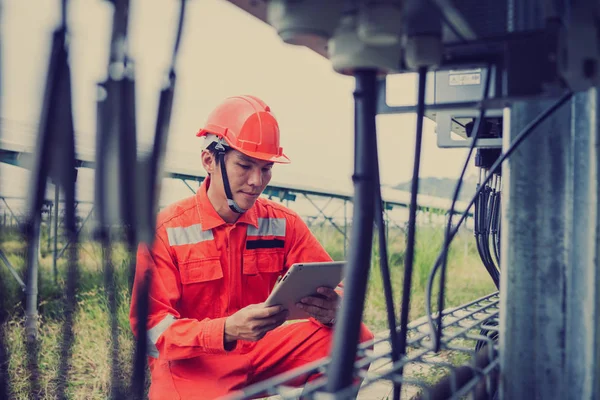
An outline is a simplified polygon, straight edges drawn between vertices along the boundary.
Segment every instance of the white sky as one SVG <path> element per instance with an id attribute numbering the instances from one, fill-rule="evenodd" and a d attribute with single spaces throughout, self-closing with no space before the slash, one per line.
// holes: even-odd
<path id="1" fill-rule="evenodd" d="M 228 95 L 252 94 L 263 98 L 271 107 L 279 119 L 284 150 L 293 162 L 275 169 L 274 180 L 327 188 L 331 185 L 350 187 L 353 161 L 353 79 L 333 72 L 329 62 L 307 49 L 284 44 L 273 29 L 223 0 L 189 0 L 177 70 L 178 78 L 167 157 L 173 163 L 186 161 L 186 168 L 199 169 L 199 162 L 195 165 L 200 143 L 195 134 L 212 108 Z M 6 120 L 35 126 L 39 116 L 51 36 L 59 17 L 60 0 L 2 0 L 2 117 Z M 138 137 L 141 142 L 149 142 L 153 135 L 159 92 L 172 50 L 180 0 L 132 0 L 130 27 L 132 56 L 136 63 Z M 94 144 L 96 83 L 104 80 L 107 65 L 112 12 L 111 3 L 103 0 L 69 0 L 69 8 L 75 125 L 80 144 Z M 393 184 L 409 180 L 412 174 L 415 122 L 414 115 L 378 117 L 378 132 L 383 184 Z M 464 150 L 438 149 L 435 143 L 434 124 L 426 119 L 421 176 L 458 178 L 465 154 Z M 415 103 L 414 77 L 409 76 L 391 90 L 407 104 Z M 33 138 L 15 131 L 6 133 L 3 138 L 31 144 Z M 3 172 L 3 186 L 12 184 Z"/>

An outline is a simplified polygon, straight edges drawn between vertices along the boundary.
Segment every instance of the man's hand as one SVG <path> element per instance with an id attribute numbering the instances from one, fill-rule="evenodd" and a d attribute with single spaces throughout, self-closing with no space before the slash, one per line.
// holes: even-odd
<path id="1" fill-rule="evenodd" d="M 284 323 L 289 312 L 280 306 L 266 306 L 262 303 L 247 306 L 227 318 L 225 322 L 225 335 L 224 339 L 226 344 L 239 340 L 256 341 L 260 339 L 268 332 L 276 328 Z"/>
<path id="2" fill-rule="evenodd" d="M 338 308 L 340 296 L 334 289 L 326 287 L 319 287 L 316 292 L 322 296 L 320 297 L 314 296 L 310 296 L 302 299 L 296 306 L 308 313 L 312 317 L 324 324 L 329 325 L 334 324 Z"/>

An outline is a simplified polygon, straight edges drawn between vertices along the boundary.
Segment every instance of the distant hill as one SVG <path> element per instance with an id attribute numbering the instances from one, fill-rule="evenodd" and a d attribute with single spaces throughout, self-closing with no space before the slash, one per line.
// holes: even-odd
<path id="1" fill-rule="evenodd" d="M 456 179 L 442 178 L 427 177 L 419 179 L 419 193 L 421 194 L 452 199 L 456 184 Z M 459 195 L 459 200 L 465 201 L 469 201 L 476 190 L 476 181 L 464 180 L 463 181 Z M 394 189 L 406 191 L 410 191 L 411 187 L 411 181 L 407 181 L 391 187 Z"/>

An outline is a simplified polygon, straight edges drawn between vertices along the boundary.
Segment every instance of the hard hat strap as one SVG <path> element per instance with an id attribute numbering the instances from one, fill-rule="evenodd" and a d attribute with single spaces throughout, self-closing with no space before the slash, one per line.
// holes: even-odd
<path id="1" fill-rule="evenodd" d="M 227 202 L 229 207 L 232 211 L 240 214 L 248 210 L 246 210 L 238 206 L 236 202 L 233 199 L 233 198 L 225 166 L 225 149 L 222 145 L 218 144 L 215 148 L 217 152 L 217 158 L 220 163 L 221 171 L 225 193 L 227 198 Z"/>

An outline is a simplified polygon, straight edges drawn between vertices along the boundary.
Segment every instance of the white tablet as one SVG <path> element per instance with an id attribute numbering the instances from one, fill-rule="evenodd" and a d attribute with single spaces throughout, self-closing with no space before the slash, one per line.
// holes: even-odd
<path id="1" fill-rule="evenodd" d="M 330 287 L 335 289 L 342 280 L 346 261 L 334 261 L 332 262 L 321 262 L 301 263 L 293 264 L 287 272 L 275 286 L 265 303 L 267 306 L 277 305 L 281 305 L 289 311 L 288 320 L 309 318 L 309 314 L 295 306 L 302 298 L 313 295 L 321 296 L 316 291 L 320 286 Z"/>

